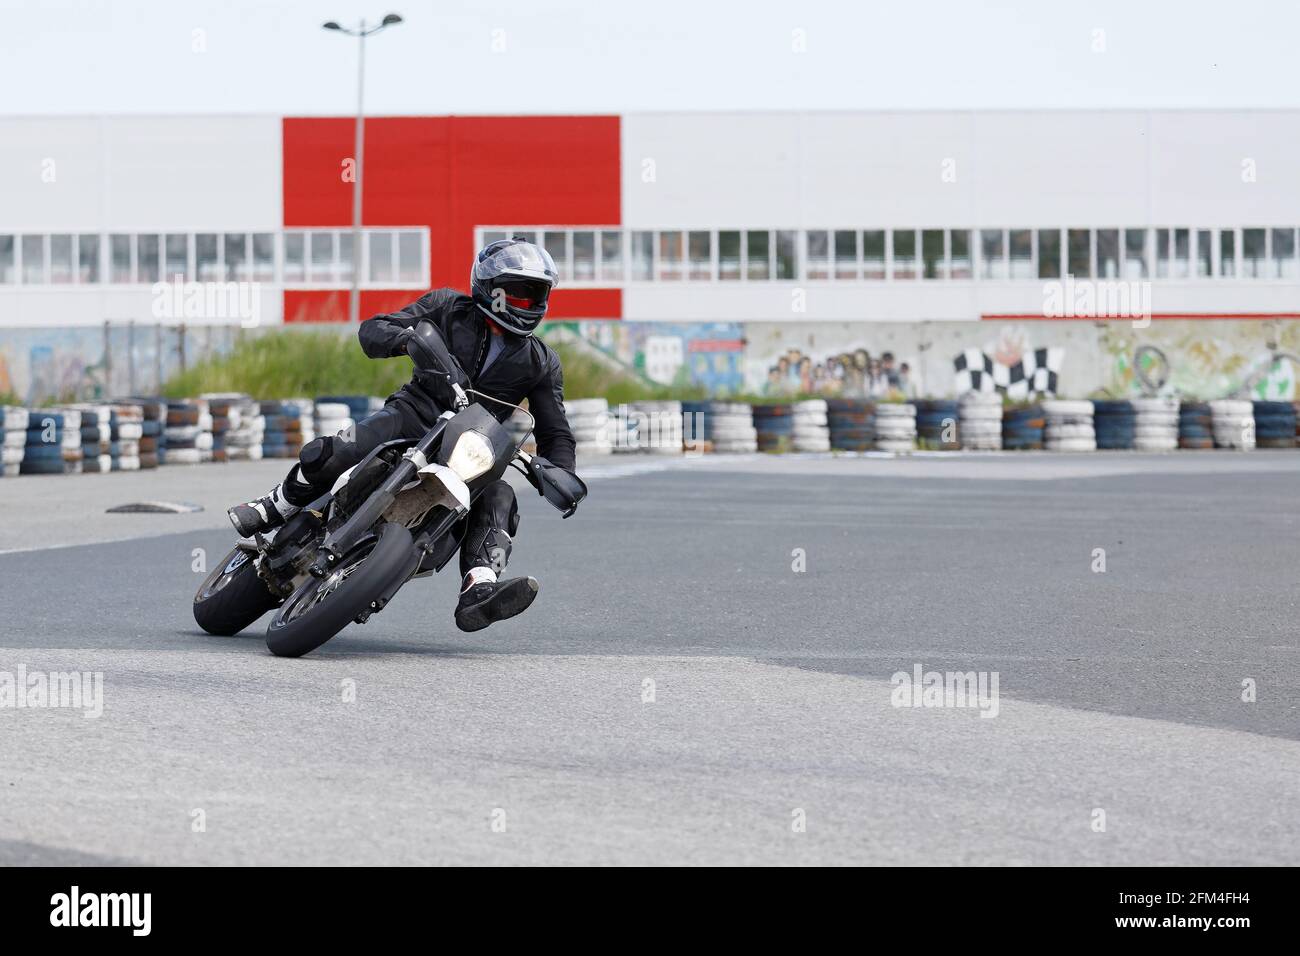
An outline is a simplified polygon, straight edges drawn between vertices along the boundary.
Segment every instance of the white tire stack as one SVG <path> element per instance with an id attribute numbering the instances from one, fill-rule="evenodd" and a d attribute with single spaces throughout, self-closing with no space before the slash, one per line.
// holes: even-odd
<path id="1" fill-rule="evenodd" d="M 1046 422 L 1044 434 L 1045 440 L 1044 447 L 1049 450 L 1070 452 L 1093 451 L 1097 450 L 1093 404 L 1090 400 L 1046 400 L 1041 404 Z"/>
<path id="2" fill-rule="evenodd" d="M 792 449 L 797 452 L 830 452 L 830 436 L 828 420 L 828 407 L 824 398 L 794 402 L 792 409 Z"/>
<path id="3" fill-rule="evenodd" d="M 27 441 L 27 429 L 30 423 L 30 415 L 27 409 L 13 406 L 0 407 L 0 465 L 0 469 L 6 477 L 19 475 Z"/>
<path id="4" fill-rule="evenodd" d="M 647 400 L 632 403 L 626 407 L 628 417 L 634 422 L 636 443 L 634 448 L 644 453 L 673 456 L 683 454 L 683 423 L 681 402 L 672 400 L 652 401 Z"/>
<path id="5" fill-rule="evenodd" d="M 354 427 L 355 421 L 351 416 L 351 410 L 348 405 L 337 402 L 316 402 L 315 407 L 315 434 L 322 436 L 335 436 L 344 431 Z"/>
<path id="6" fill-rule="evenodd" d="M 758 449 L 758 438 L 751 404 L 739 402 L 712 401 L 706 404 L 703 411 L 692 409 L 683 411 L 683 440 L 689 451 L 698 452 L 706 440 L 710 442 L 713 453 L 734 454 L 756 453 Z"/>
<path id="7" fill-rule="evenodd" d="M 108 406 L 90 405 L 77 406 L 80 413 L 81 421 L 82 472 L 87 473 L 104 474 L 112 471 L 111 440 L 111 410 Z"/>
<path id="8" fill-rule="evenodd" d="M 1179 439 L 1180 401 L 1175 397 L 1143 397 L 1130 400 L 1135 412 L 1134 449 L 1141 451 L 1172 451 L 1178 448 Z"/>
<path id="9" fill-rule="evenodd" d="M 244 395 L 229 411 L 231 426 L 225 435 L 225 448 L 227 460 L 231 461 L 244 460 L 260 460 L 263 454 L 262 449 L 266 420 L 260 411 L 259 403 Z"/>
<path id="10" fill-rule="evenodd" d="M 884 402 L 876 404 L 875 445 L 877 450 L 899 453 L 914 451 L 917 432 L 916 425 L 916 405 Z"/>
<path id="11" fill-rule="evenodd" d="M 1255 449 L 1254 404 L 1248 400 L 1223 399 L 1210 402 L 1212 428 L 1215 446 L 1219 448 L 1230 448 L 1244 450 Z"/>
<path id="12" fill-rule="evenodd" d="M 607 400 L 603 398 L 567 400 L 565 406 L 568 422 L 576 443 L 576 452 L 579 457 L 606 455 L 611 454 L 612 446 L 609 433 L 610 419 Z"/>
<path id="13" fill-rule="evenodd" d="M 959 399 L 959 429 L 958 436 L 963 449 L 980 450 L 1002 450 L 1003 397 L 998 393 L 968 392 Z"/>

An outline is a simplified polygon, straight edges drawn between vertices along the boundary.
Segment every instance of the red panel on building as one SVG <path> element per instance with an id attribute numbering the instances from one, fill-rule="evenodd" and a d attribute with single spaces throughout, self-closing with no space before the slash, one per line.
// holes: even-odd
<path id="1" fill-rule="evenodd" d="M 618 116 L 530 117 L 383 117 L 366 120 L 363 221 L 368 226 L 427 225 L 430 231 L 431 285 L 466 289 L 474 250 L 474 226 L 496 224 L 617 225 L 621 222 L 620 137 Z M 354 120 L 335 118 L 286 118 L 283 122 L 283 198 L 285 227 L 345 227 L 351 224 L 351 184 L 343 180 L 344 163 L 353 155 Z M 621 316 L 621 291 L 609 289 L 561 289 L 553 296 L 550 314 L 552 318 L 616 318 Z M 346 316 L 346 295 L 331 291 L 285 292 L 285 321 L 337 321 Z M 389 292 L 363 293 L 362 314 L 391 310 Z"/>

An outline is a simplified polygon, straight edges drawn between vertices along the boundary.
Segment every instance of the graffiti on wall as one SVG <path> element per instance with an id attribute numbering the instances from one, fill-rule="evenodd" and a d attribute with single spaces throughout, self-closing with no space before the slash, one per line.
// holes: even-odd
<path id="1" fill-rule="evenodd" d="M 1025 329 L 1018 326 L 1004 326 L 995 341 L 982 348 L 969 348 L 961 351 L 953 358 L 954 390 L 958 394 L 969 392 L 996 392 L 1016 400 L 1024 400 L 1034 396 L 1055 396 L 1060 388 L 1060 374 L 1065 356 L 1064 346 L 1031 347 Z"/>
<path id="2" fill-rule="evenodd" d="M 739 392 L 743 384 L 741 360 L 745 349 L 743 326 L 739 323 L 660 323 L 599 321 L 555 323 L 566 328 L 640 376 L 660 385 L 704 388 L 711 394 L 720 396 Z"/>

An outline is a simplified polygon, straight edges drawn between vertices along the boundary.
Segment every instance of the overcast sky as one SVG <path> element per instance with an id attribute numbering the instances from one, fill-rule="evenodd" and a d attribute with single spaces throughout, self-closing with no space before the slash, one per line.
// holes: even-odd
<path id="1" fill-rule="evenodd" d="M 619 112 L 696 109 L 860 109 L 1201 107 L 1297 107 L 1300 103 L 1296 48 L 1300 30 L 1300 0 L 1138 0 L 1090 2 L 1055 0 L 779 0 L 390 0 L 110 0 L 0 0 L 0 114 L 203 112 L 346 115 L 355 109 L 356 41 L 320 28 L 326 18 L 353 24 L 397 11 L 407 21 L 367 41 L 367 113 L 376 114 Z"/>

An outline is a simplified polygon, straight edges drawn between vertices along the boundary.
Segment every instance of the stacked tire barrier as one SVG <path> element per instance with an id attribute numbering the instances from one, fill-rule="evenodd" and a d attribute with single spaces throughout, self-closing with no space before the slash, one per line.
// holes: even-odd
<path id="1" fill-rule="evenodd" d="M 27 433 L 30 415 L 27 409 L 10 406 L 0 406 L 0 475 L 10 477 L 19 475 L 27 441 Z"/>
<path id="2" fill-rule="evenodd" d="M 660 401 L 643 401 L 631 403 L 625 408 L 635 443 L 632 447 L 639 452 L 663 455 L 680 455 L 683 451 L 683 424 L 682 403 L 678 401 L 664 400 Z"/>
<path id="3" fill-rule="evenodd" d="M 1001 450 L 1003 446 L 1003 415 L 1002 396 L 997 393 L 971 391 L 962 396 L 959 402 L 958 435 L 962 449 L 986 451 Z"/>
<path id="4" fill-rule="evenodd" d="M 112 463 L 112 471 L 136 471 L 141 469 L 141 452 L 140 448 L 143 437 L 143 408 L 139 405 L 128 403 L 118 403 L 110 406 L 110 424 Z"/>
<path id="5" fill-rule="evenodd" d="M 240 416 L 236 404 L 245 397 L 239 393 L 204 393 L 199 397 L 208 403 L 209 413 L 212 418 L 212 434 L 213 438 L 212 461 L 223 462 L 228 460 L 227 437 L 230 431 L 237 428 Z"/>
<path id="6" fill-rule="evenodd" d="M 1004 450 L 1042 450 L 1045 446 L 1045 433 L 1046 417 L 1040 404 L 1019 407 L 1007 408 L 1003 414 L 1002 429 L 1002 446 Z"/>
<path id="7" fill-rule="evenodd" d="M 81 423 L 80 431 L 82 454 L 82 472 L 87 473 L 108 473 L 113 470 L 112 411 L 108 406 L 83 406 L 76 410 L 80 413 Z"/>
<path id="8" fill-rule="evenodd" d="M 608 455 L 613 451 L 609 433 L 610 419 L 607 399 L 602 398 L 572 400 L 565 403 L 568 422 L 575 439 L 578 456 Z"/>
<path id="9" fill-rule="evenodd" d="M 1213 439 L 1215 447 L 1243 450 L 1252 450 L 1256 445 L 1253 406 L 1249 400 L 1224 399 L 1210 402 Z"/>
<path id="10" fill-rule="evenodd" d="M 129 399 L 132 404 L 138 404 L 142 412 L 142 435 L 139 446 L 140 468 L 145 470 L 157 468 L 165 462 L 166 437 L 165 428 L 167 409 L 165 401 L 153 398 Z"/>
<path id="11" fill-rule="evenodd" d="M 825 399 L 813 399 L 793 403 L 791 421 L 792 421 L 791 436 L 793 450 L 797 452 L 828 452 L 831 448 L 828 421 L 828 405 Z"/>
<path id="12" fill-rule="evenodd" d="M 225 430 L 221 442 L 224 452 L 224 461 L 258 460 L 262 458 L 265 429 L 265 418 L 261 413 L 259 403 L 246 395 L 230 396 L 224 403 Z M 218 421 L 218 415 L 214 410 L 214 427 Z"/>
<path id="13" fill-rule="evenodd" d="M 213 420 L 207 401 L 202 399 L 186 400 L 169 400 L 165 431 L 167 442 L 166 464 L 196 464 L 213 460 L 213 437 L 212 432 Z"/>
<path id="14" fill-rule="evenodd" d="M 1144 397 L 1131 400 L 1136 413 L 1135 422 L 1134 447 L 1141 451 L 1173 451 L 1179 447 L 1180 429 L 1180 401 L 1173 397 Z"/>
<path id="15" fill-rule="evenodd" d="M 1086 400 L 1057 400 L 1043 401 L 1042 406 L 1045 418 L 1044 443 L 1045 448 L 1052 451 L 1096 451 L 1097 445 L 1093 414 L 1093 403 Z"/>
<path id="16" fill-rule="evenodd" d="M 914 404 L 886 403 L 877 403 L 875 410 L 875 445 L 878 450 L 897 453 L 910 452 L 915 448 L 917 432 L 917 410 Z"/>
<path id="17" fill-rule="evenodd" d="M 959 403 L 953 400 L 919 400 L 914 403 L 916 408 L 916 421 L 917 443 L 920 448 L 931 450 L 958 450 L 961 446 L 958 433 Z"/>
<path id="18" fill-rule="evenodd" d="M 79 412 L 49 409 L 30 414 L 23 459 L 20 466 L 20 474 L 76 474 L 82 471 L 82 456 Z"/>
<path id="19" fill-rule="evenodd" d="M 753 422 L 756 433 L 756 447 L 759 452 L 784 453 L 793 450 L 793 405 L 788 404 L 769 404 L 753 405 L 752 410 Z"/>
<path id="20" fill-rule="evenodd" d="M 873 448 L 876 436 L 874 406 L 865 399 L 836 398 L 827 400 L 830 447 L 835 450 L 846 451 L 867 451 Z"/>
<path id="21" fill-rule="evenodd" d="M 753 407 L 746 403 L 719 401 L 689 401 L 681 403 L 683 428 L 683 450 L 695 453 L 709 452 L 718 453 L 754 453 L 760 448 Z"/>
<path id="22" fill-rule="evenodd" d="M 263 458 L 296 458 L 303 445 L 316 437 L 314 422 L 314 402 L 309 399 L 288 399 L 259 402 L 259 409 L 264 419 L 263 448 Z"/>
<path id="23" fill-rule="evenodd" d="M 1209 403 L 1194 402 L 1182 404 L 1179 409 L 1178 422 L 1178 447 L 1182 449 L 1213 449 L 1214 439 L 1212 415 Z"/>
<path id="24" fill-rule="evenodd" d="M 1253 406 L 1256 445 L 1261 448 L 1296 448 L 1296 411 L 1292 403 L 1279 401 L 1254 401 Z"/>
<path id="25" fill-rule="evenodd" d="M 318 399 L 315 404 L 315 412 L 314 423 L 315 434 L 319 436 L 333 436 L 353 428 L 359 419 L 353 414 L 352 409 L 349 405 L 341 402 L 325 401 Z M 364 411 L 360 417 L 364 418 Z"/>
<path id="26" fill-rule="evenodd" d="M 1094 412 L 1094 427 L 1096 448 L 1110 450 L 1133 449 L 1136 433 L 1136 411 L 1131 402 L 1124 400 L 1097 400 L 1092 403 Z"/>

